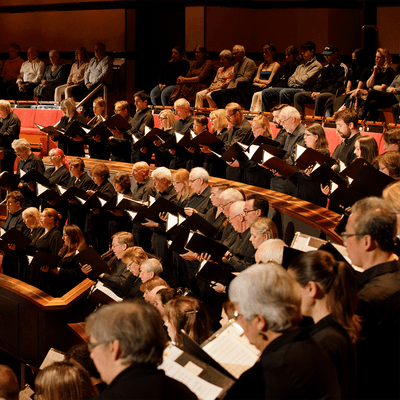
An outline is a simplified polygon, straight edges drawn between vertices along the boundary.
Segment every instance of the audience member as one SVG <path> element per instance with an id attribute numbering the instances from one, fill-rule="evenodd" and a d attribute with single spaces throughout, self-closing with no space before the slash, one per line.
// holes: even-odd
<path id="1" fill-rule="evenodd" d="M 211 97 L 217 106 L 217 108 L 226 108 L 227 105 L 232 102 L 236 102 L 236 89 L 239 81 L 251 82 L 252 81 L 257 69 L 257 67 L 254 61 L 245 56 L 245 50 L 244 46 L 240 45 L 235 45 L 232 50 L 232 54 L 236 63 L 234 66 L 233 74 L 233 78 L 228 85 L 226 89 L 215 91 L 211 93 Z"/>
<path id="2" fill-rule="evenodd" d="M 54 101 L 61 102 L 63 93 L 66 98 L 72 97 L 72 89 L 76 86 L 83 85 L 85 73 L 89 65 L 89 55 L 87 49 L 84 47 L 79 47 L 75 52 L 75 61 L 72 65 L 70 73 L 67 80 L 66 84 L 59 86 L 55 89 L 54 97 Z"/>
<path id="3" fill-rule="evenodd" d="M 196 97 L 196 93 L 209 87 L 214 77 L 214 66 L 210 58 L 206 47 L 198 45 L 194 51 L 196 61 L 191 66 L 186 76 L 179 76 L 177 79 L 175 88 L 171 94 L 169 101 L 169 105 L 173 103 L 178 99 L 185 98 L 193 107 Z"/>
<path id="4" fill-rule="evenodd" d="M 186 57 L 184 50 L 181 46 L 174 46 L 172 49 L 172 54 L 171 58 L 162 69 L 158 78 L 159 84 L 150 91 L 151 102 L 154 106 L 158 105 L 167 106 L 171 94 L 175 88 L 178 77 L 187 75 L 190 65 Z"/>
<path id="5" fill-rule="evenodd" d="M 196 97 L 195 108 L 203 108 L 204 104 L 203 105 L 204 100 L 207 100 L 209 108 L 218 108 L 216 104 L 211 97 L 211 93 L 216 90 L 225 89 L 233 78 L 233 68 L 232 61 L 233 57 L 230 50 L 225 49 L 220 52 L 219 56 L 220 62 L 223 65 L 217 71 L 216 75 L 213 82 L 211 83 L 210 87 L 201 91 L 197 92 Z"/>
<path id="6" fill-rule="evenodd" d="M 0 98 L 7 98 L 7 90 L 11 85 L 15 84 L 17 79 L 20 72 L 21 67 L 24 61 L 19 55 L 20 47 L 17 43 L 11 43 L 9 46 L 9 51 L 10 59 L 6 60 L 0 74 Z"/>
<path id="7" fill-rule="evenodd" d="M 45 70 L 45 63 L 38 59 L 38 50 L 34 47 L 29 47 L 27 54 L 28 60 L 22 63 L 19 74 L 16 81 L 16 84 L 9 86 L 7 90 L 8 98 L 14 100 L 33 100 L 33 91 L 35 87 L 39 84 L 41 80 Z"/>
<path id="8" fill-rule="evenodd" d="M 47 66 L 44 73 L 40 84 L 34 88 L 34 98 L 36 98 L 40 101 L 43 100 L 48 101 L 52 101 L 55 94 L 55 90 L 61 83 L 65 82 L 65 66 L 62 64 L 60 64 L 60 58 L 58 50 L 51 50 L 49 53 L 49 58 L 51 65 Z"/>
<path id="9" fill-rule="evenodd" d="M 327 102 L 334 99 L 338 90 L 344 87 L 347 81 L 348 69 L 346 65 L 339 60 L 338 53 L 338 48 L 334 45 L 328 45 L 321 54 L 324 55 L 328 64 L 323 68 L 320 75 L 310 90 L 301 92 L 294 95 L 294 107 L 299 111 L 301 115 L 304 115 L 304 104 L 315 102 L 315 107 L 314 116 L 325 116 L 324 112 Z"/>
<path id="10" fill-rule="evenodd" d="M 151 399 L 174 397 L 174 399 L 193 399 L 197 398 L 186 386 L 166 376 L 163 370 L 156 368 L 163 362 L 163 352 L 167 344 L 167 339 L 160 314 L 153 306 L 142 301 L 115 303 L 104 306 L 88 317 L 86 325 L 86 329 L 90 342 L 88 347 L 91 352 L 91 356 L 102 379 L 108 386 L 103 393 L 96 397 L 96 400 L 109 399 L 120 399 L 132 397 L 133 392 L 136 398 L 153 398 Z"/>

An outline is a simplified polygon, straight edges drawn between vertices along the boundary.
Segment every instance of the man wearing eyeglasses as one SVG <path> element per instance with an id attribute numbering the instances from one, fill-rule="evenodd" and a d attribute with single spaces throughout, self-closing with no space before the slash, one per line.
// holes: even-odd
<path id="1" fill-rule="evenodd" d="M 396 215 L 388 203 L 381 198 L 371 197 L 356 202 L 352 207 L 352 213 L 349 218 L 345 230 L 341 235 L 352 263 L 364 271 L 357 276 L 359 303 L 357 313 L 362 319 L 362 327 L 361 338 L 357 344 L 358 366 L 357 386 L 358 390 L 356 398 L 371 399 L 388 399 L 399 398 L 399 352 L 400 274 L 398 257 L 394 254 L 394 245 L 397 233 L 397 219 Z"/>
<path id="2" fill-rule="evenodd" d="M 228 150 L 234 143 L 239 142 L 243 144 L 250 145 L 254 138 L 251 124 L 244 118 L 242 109 L 240 105 L 236 103 L 229 103 L 225 109 L 225 115 L 231 126 L 226 135 L 227 139 L 224 146 L 224 150 Z M 244 170 L 241 169 L 238 161 L 234 159 L 230 162 L 227 162 L 228 165 L 226 169 L 226 179 L 240 182 L 244 182 Z"/>

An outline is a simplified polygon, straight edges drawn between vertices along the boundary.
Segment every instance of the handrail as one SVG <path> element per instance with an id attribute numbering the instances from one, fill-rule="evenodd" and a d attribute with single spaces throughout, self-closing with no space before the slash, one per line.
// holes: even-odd
<path id="1" fill-rule="evenodd" d="M 107 103 L 107 86 L 101 83 L 93 90 L 83 99 L 76 105 L 76 109 L 77 109 L 84 104 L 88 100 L 99 90 L 102 88 L 103 88 L 103 98 Z"/>

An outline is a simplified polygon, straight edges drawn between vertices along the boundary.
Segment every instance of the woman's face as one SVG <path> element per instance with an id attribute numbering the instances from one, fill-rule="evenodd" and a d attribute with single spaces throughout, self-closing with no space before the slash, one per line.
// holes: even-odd
<path id="1" fill-rule="evenodd" d="M 226 313 L 224 309 L 222 309 L 221 316 L 220 324 L 222 327 L 229 323 L 229 319 L 227 314 Z"/>
<path id="2" fill-rule="evenodd" d="M 379 52 L 376 52 L 376 55 L 375 59 L 376 65 L 380 66 L 381 67 L 382 67 L 385 61 L 385 59 L 383 55 Z"/>
<path id="3" fill-rule="evenodd" d="M 286 62 L 290 65 L 294 64 L 294 55 L 290 52 L 286 52 L 285 54 L 285 58 Z"/>
<path id="4" fill-rule="evenodd" d="M 179 51 L 174 48 L 172 50 L 172 60 L 176 62 L 180 60 L 181 58 L 181 53 L 180 55 Z"/>
<path id="5" fill-rule="evenodd" d="M 71 173 L 74 177 L 79 178 L 81 176 L 81 172 L 79 168 L 79 167 L 72 165 L 71 164 L 69 168 Z"/>
<path id="6" fill-rule="evenodd" d="M 63 239 L 66 246 L 69 247 L 71 246 L 71 239 L 66 233 L 64 229 L 63 234 Z"/>
<path id="7" fill-rule="evenodd" d="M 176 329 L 175 327 L 168 318 L 165 318 L 165 322 L 164 324 L 167 328 L 168 336 L 170 337 L 171 341 L 176 341 Z"/>
<path id="8" fill-rule="evenodd" d="M 51 161 L 51 162 L 55 167 L 59 167 L 62 163 L 61 161 L 61 157 L 53 151 L 50 151 L 49 153 L 49 157 Z"/>
<path id="9" fill-rule="evenodd" d="M 166 115 L 161 115 L 159 118 L 161 126 L 161 128 L 165 130 L 168 129 L 169 129 L 168 124 L 168 119 Z"/>
<path id="10" fill-rule="evenodd" d="M 200 134 L 202 132 L 206 129 L 206 126 L 202 124 L 195 120 L 193 123 L 193 130 L 196 135 Z"/>
<path id="11" fill-rule="evenodd" d="M 264 241 L 268 240 L 268 235 L 264 234 L 261 234 L 254 229 L 252 228 L 250 228 L 251 235 L 250 237 L 250 241 L 251 241 L 254 248 L 257 249 Z"/>
<path id="12" fill-rule="evenodd" d="M 356 141 L 355 144 L 354 152 L 357 158 L 361 158 L 362 157 L 361 154 L 360 144 L 359 141 Z"/>
<path id="13" fill-rule="evenodd" d="M 211 131 L 216 131 L 217 129 L 217 118 L 213 115 L 214 116 L 210 116 L 210 123 Z"/>
<path id="14" fill-rule="evenodd" d="M 35 217 L 32 215 L 25 215 L 25 217 L 23 217 L 23 220 L 28 229 L 34 229 L 35 223 Z"/>
<path id="15" fill-rule="evenodd" d="M 389 171 L 385 164 L 384 164 L 381 162 L 377 163 L 379 164 L 379 171 L 389 176 L 390 176 Z"/>
<path id="16" fill-rule="evenodd" d="M 54 219 L 55 218 L 50 217 L 47 212 L 42 212 L 41 215 L 40 220 L 42 227 L 46 229 L 50 229 L 54 227 L 55 226 Z"/>
<path id="17" fill-rule="evenodd" d="M 201 62 L 205 61 L 204 60 L 204 53 L 199 50 L 201 49 L 197 48 L 195 50 L 195 57 L 196 61 Z"/>
<path id="18" fill-rule="evenodd" d="M 176 192 L 181 194 L 185 192 L 185 184 L 183 182 L 177 181 L 173 181 L 173 185 L 176 191 Z"/>
<path id="19" fill-rule="evenodd" d="M 230 65 L 230 60 L 227 59 L 223 56 L 218 57 L 220 58 L 220 62 L 224 68 L 228 68 Z"/>
<path id="20" fill-rule="evenodd" d="M 306 130 L 305 133 L 304 137 L 305 143 L 307 148 L 312 148 L 314 149 L 318 140 L 318 135 L 316 135 Z"/>
<path id="21" fill-rule="evenodd" d="M 303 316 L 310 316 L 311 314 L 311 308 L 313 304 L 313 299 L 309 294 L 309 286 L 307 285 L 304 287 L 299 284 L 296 279 L 296 276 L 292 269 L 288 269 L 288 274 L 296 283 L 297 284 L 301 294 L 301 312 Z"/>
<path id="22" fill-rule="evenodd" d="M 98 116 L 102 115 L 103 111 L 104 111 L 104 107 L 99 105 L 98 103 L 93 103 L 93 110 L 95 115 Z"/>
<path id="23" fill-rule="evenodd" d="M 103 181 L 104 180 L 100 177 L 101 176 L 97 174 L 93 174 L 92 178 L 95 184 L 99 186 L 100 186 Z"/>
<path id="24" fill-rule="evenodd" d="M 53 66 L 57 66 L 59 63 L 59 55 L 53 54 L 55 53 L 50 53 L 49 56 L 50 62 L 51 62 Z"/>
<path id="25" fill-rule="evenodd" d="M 268 61 L 273 59 L 273 54 L 270 48 L 271 47 L 267 45 L 265 46 L 264 46 L 263 50 L 263 54 L 264 60 Z"/>
<path id="26" fill-rule="evenodd" d="M 78 61 L 78 62 L 82 62 L 84 57 L 84 53 L 80 50 L 76 52 L 76 57 Z"/>
<path id="27" fill-rule="evenodd" d="M 155 306 L 160 313 L 162 318 L 164 318 L 165 313 L 165 309 L 164 305 L 161 300 L 160 295 L 156 294 L 155 296 L 152 304 Z"/>
<path id="28" fill-rule="evenodd" d="M 113 185 L 115 190 L 117 191 L 115 192 L 122 194 L 123 192 L 123 190 L 120 183 L 119 182 L 115 182 Z"/>
<path id="29" fill-rule="evenodd" d="M 139 276 L 140 272 L 140 264 L 136 263 L 136 262 L 132 260 L 130 261 L 123 261 L 126 263 L 127 267 L 128 270 L 135 276 Z"/>
<path id="30" fill-rule="evenodd" d="M 261 136 L 265 134 L 266 128 L 262 126 L 259 122 L 255 121 L 253 121 L 252 124 L 252 130 L 255 138 L 258 138 L 256 137 Z"/>

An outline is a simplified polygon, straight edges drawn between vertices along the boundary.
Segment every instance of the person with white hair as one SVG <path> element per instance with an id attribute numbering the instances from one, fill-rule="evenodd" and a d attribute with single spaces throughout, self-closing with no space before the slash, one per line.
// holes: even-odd
<path id="1" fill-rule="evenodd" d="M 50 50 L 49 57 L 51 64 L 47 66 L 45 71 L 43 75 L 41 83 L 35 87 L 34 92 L 34 96 L 41 100 L 52 101 L 54 98 L 55 89 L 63 83 L 65 82 L 65 66 L 60 63 L 60 56 L 58 50 Z"/>
<path id="2" fill-rule="evenodd" d="M 325 351 L 309 336 L 309 329 L 299 328 L 298 324 L 302 320 L 301 309 L 301 296 L 299 287 L 282 266 L 272 262 L 264 264 L 257 264 L 250 267 L 233 279 L 229 287 L 229 299 L 236 304 L 237 322 L 243 329 L 249 341 L 261 351 L 260 361 L 242 375 L 230 391 L 230 398 L 262 399 L 298 399 L 303 398 L 318 399 L 329 398 L 336 399 L 340 398 L 340 390 L 334 368 Z"/>
<path id="3" fill-rule="evenodd" d="M 143 283 L 144 283 L 153 278 L 156 276 L 160 277 L 163 271 L 163 268 L 161 263 L 158 259 L 154 258 L 149 258 L 141 263 L 140 268 L 140 272 L 139 276 L 142 282 Z"/>
<path id="4" fill-rule="evenodd" d="M 274 239 L 270 239 L 263 242 L 257 249 L 255 255 L 255 259 L 256 263 L 266 263 L 270 261 L 274 261 L 278 264 L 282 264 L 283 257 L 283 253 L 285 245 L 284 241 L 280 239 L 276 238 Z"/>

